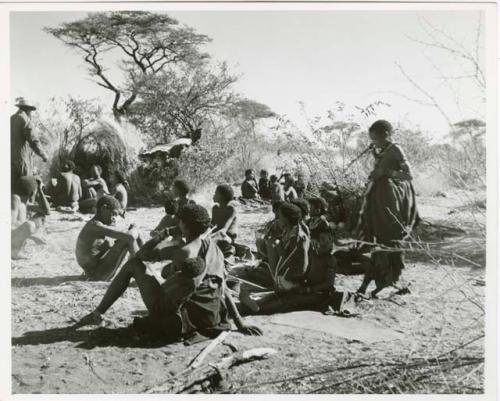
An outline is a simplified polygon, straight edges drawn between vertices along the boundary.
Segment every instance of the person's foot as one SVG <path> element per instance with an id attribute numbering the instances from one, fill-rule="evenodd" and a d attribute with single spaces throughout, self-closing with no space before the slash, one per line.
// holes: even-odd
<path id="1" fill-rule="evenodd" d="M 240 303 L 253 313 L 258 313 L 260 309 L 259 305 L 258 304 L 255 300 L 251 299 L 249 291 L 245 289 L 241 289 L 239 299 Z"/>
<path id="2" fill-rule="evenodd" d="M 73 329 L 77 329 L 81 327 L 93 325 L 99 326 L 103 321 L 103 318 L 101 314 L 96 311 L 94 311 L 89 314 L 85 316 L 72 326 Z"/>

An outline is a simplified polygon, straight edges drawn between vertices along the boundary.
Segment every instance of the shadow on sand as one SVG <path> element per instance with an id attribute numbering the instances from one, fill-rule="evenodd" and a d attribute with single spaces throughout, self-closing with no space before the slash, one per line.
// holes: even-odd
<path id="1" fill-rule="evenodd" d="M 90 281 L 89 278 L 83 275 L 75 275 L 71 276 L 44 277 L 24 278 L 19 277 L 11 279 L 11 286 L 16 288 L 41 285 L 48 286 L 56 286 L 66 282 L 83 281 Z"/>
<path id="2" fill-rule="evenodd" d="M 97 347 L 150 348 L 159 348 L 177 341 L 174 339 L 169 339 L 165 337 L 151 336 L 145 336 L 137 337 L 132 335 L 130 328 L 100 328 L 93 330 L 74 330 L 69 326 L 44 330 L 27 332 L 22 336 L 12 338 L 12 346 L 51 344 L 61 342 L 70 342 L 77 343 L 76 348 L 91 349 Z"/>

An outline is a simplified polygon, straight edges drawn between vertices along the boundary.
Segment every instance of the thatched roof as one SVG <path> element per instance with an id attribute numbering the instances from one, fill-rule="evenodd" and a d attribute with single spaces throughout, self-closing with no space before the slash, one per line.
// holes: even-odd
<path id="1" fill-rule="evenodd" d="M 71 154 L 75 163 L 82 172 L 86 173 L 92 164 L 99 164 L 103 169 L 103 174 L 106 178 L 113 171 L 117 170 L 124 173 L 128 172 L 134 161 L 130 150 L 126 144 L 122 134 L 116 126 L 105 121 L 99 121 L 88 133 L 80 138 L 72 149 Z"/>

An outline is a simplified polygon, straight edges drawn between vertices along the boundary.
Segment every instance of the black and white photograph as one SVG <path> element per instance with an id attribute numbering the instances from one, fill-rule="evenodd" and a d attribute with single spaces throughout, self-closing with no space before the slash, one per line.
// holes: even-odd
<path id="1" fill-rule="evenodd" d="M 67 395 L 133 394 L 142 397 L 165 394 L 436 395 L 469 395 L 478 400 L 495 400 L 497 368 L 497 102 L 496 3 L 114 3 L 14 3 L 0 5 L 2 48 L 0 52 L 1 123 L 4 131 L 2 229 L 2 357 L 0 399 L 11 400 L 34 394 Z M 10 157 L 5 135 L 10 126 Z"/>

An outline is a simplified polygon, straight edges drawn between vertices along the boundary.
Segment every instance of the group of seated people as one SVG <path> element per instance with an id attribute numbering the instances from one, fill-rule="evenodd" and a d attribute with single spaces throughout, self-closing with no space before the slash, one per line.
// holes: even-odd
<path id="1" fill-rule="evenodd" d="M 75 168 L 75 163 L 71 160 L 67 160 L 62 163 L 60 171 L 56 177 L 52 178 L 48 191 L 53 206 L 62 210 L 66 209 L 74 211 L 79 211 L 83 213 L 94 213 L 97 202 L 102 196 L 110 194 L 108 183 L 102 176 L 102 168 L 98 165 L 92 165 L 90 169 L 90 177 L 82 180 L 79 175 L 74 172 Z M 112 194 L 120 203 L 122 208 L 125 212 L 128 203 L 127 182 L 122 173 L 115 171 L 109 176 L 112 189 Z"/>
<path id="2" fill-rule="evenodd" d="M 120 213 L 121 206 L 115 198 L 106 195 L 98 200 L 96 214 L 82 229 L 77 240 L 76 253 L 77 261 L 89 278 L 97 280 L 111 280 L 109 287 L 96 309 L 74 325 L 75 329 L 88 325 L 95 325 L 102 322 L 104 314 L 124 292 L 134 277 L 149 315 L 144 318 L 136 318 L 132 327 L 138 333 L 157 333 L 172 339 L 183 339 L 191 342 L 198 338 L 212 337 L 221 331 L 230 329 L 229 318 L 233 319 L 239 331 L 251 335 L 261 335 L 260 328 L 245 325 L 228 288 L 225 260 L 223 252 L 224 242 L 231 243 L 235 237 L 236 213 L 231 203 L 232 189 L 224 185 L 218 186 L 214 196 L 215 204 L 211 218 L 206 209 L 188 198 L 189 186 L 182 180 L 175 180 L 165 204 L 165 215 L 157 226 L 150 233 L 152 238 L 146 242 L 133 224 L 126 230 L 117 229 L 114 224 Z M 169 261 L 161 270 L 161 278 L 150 270 L 146 262 Z M 120 266 L 128 254 L 129 258 L 125 265 Z"/>
<path id="3" fill-rule="evenodd" d="M 45 217 L 49 215 L 51 205 L 59 211 L 64 211 L 88 213 L 95 213 L 98 200 L 104 196 L 110 194 L 108 185 L 102 176 L 102 168 L 96 164 L 90 168 L 91 178 L 81 180 L 79 176 L 74 173 L 75 165 L 72 160 L 65 160 L 62 165 L 60 171 L 46 188 L 41 179 L 30 176 L 21 176 L 16 185 L 16 190 L 11 196 L 11 257 L 15 259 L 20 258 L 20 254 L 27 240 L 32 239 L 35 243 L 42 244 L 46 242 L 36 234 L 44 226 Z M 127 182 L 123 175 L 118 170 L 111 175 L 110 180 L 113 190 L 113 197 L 119 202 L 121 213 L 126 210 L 128 201 Z"/>
<path id="4" fill-rule="evenodd" d="M 351 293 L 335 289 L 335 274 L 342 271 L 342 251 L 334 252 L 335 242 L 334 229 L 325 217 L 326 203 L 322 198 L 295 199 L 291 202 L 280 200 L 273 203 L 274 219 L 265 225 L 257 242 L 257 254 L 261 261 L 258 265 L 233 275 L 228 267 L 237 236 L 238 213 L 232 188 L 228 185 L 218 185 L 213 196 L 214 204 L 211 217 L 206 209 L 189 199 L 189 188 L 184 180 L 175 180 L 165 203 L 165 215 L 157 226 L 150 233 L 151 239 L 146 242 L 133 224 L 126 230 L 117 229 L 114 224 L 120 213 L 121 206 L 115 198 L 106 195 L 99 199 L 95 216 L 83 228 L 78 237 L 76 249 L 77 261 L 89 278 L 96 280 L 111 280 L 110 286 L 96 309 L 78 322 L 74 328 L 102 323 L 104 314 L 124 292 L 134 277 L 149 313 L 148 317 L 134 320 L 134 329 L 145 332 L 158 331 L 170 337 L 211 336 L 229 327 L 227 318 L 232 317 L 240 331 L 250 334 L 259 334 L 261 329 L 244 325 L 241 315 L 275 313 L 301 309 L 340 311 Z M 170 261 L 162 268 L 161 278 L 150 271 L 146 262 Z M 361 274 L 368 269 L 369 258 L 359 260 L 357 273 Z M 251 287 L 269 289 L 264 293 L 250 294 Z M 239 291 L 239 303 L 233 301 L 233 295 Z M 128 254 L 129 260 L 119 269 Z"/>
<path id="5" fill-rule="evenodd" d="M 297 198 L 304 198 L 306 191 L 306 186 L 301 173 L 295 180 L 290 172 L 283 173 L 278 179 L 278 175 L 269 175 L 268 171 L 264 169 L 260 171 L 260 178 L 257 183 L 253 169 L 249 169 L 245 171 L 245 179 L 241 185 L 241 200 L 261 200 L 273 202 L 278 201 L 290 201 Z"/>

